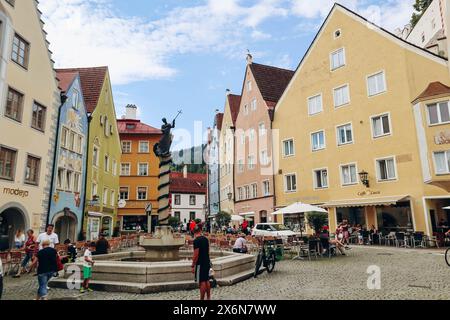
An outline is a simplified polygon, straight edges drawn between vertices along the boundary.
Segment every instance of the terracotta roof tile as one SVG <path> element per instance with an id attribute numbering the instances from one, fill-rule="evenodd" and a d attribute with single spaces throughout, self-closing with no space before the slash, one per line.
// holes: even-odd
<path id="1" fill-rule="evenodd" d="M 277 103 L 281 97 L 291 80 L 295 73 L 294 71 L 260 64 L 254 63 L 249 65 L 257 84 L 259 89 L 265 101 Z"/>
<path id="2" fill-rule="evenodd" d="M 58 70 L 57 72 L 56 70 L 57 78 L 59 81 L 59 87 L 63 92 L 67 92 L 69 88 L 73 82 L 75 78 L 78 74 L 78 72 L 74 72 L 61 70 Z"/>
<path id="3" fill-rule="evenodd" d="M 119 134 L 141 134 L 158 135 L 162 135 L 162 134 L 161 130 L 148 125 L 143 123 L 139 120 L 122 119 L 118 119 L 117 121 Z M 132 128 L 127 125 L 134 125 L 134 128 Z"/>
<path id="4" fill-rule="evenodd" d="M 450 95 L 450 87 L 449 87 L 445 85 L 440 82 L 433 82 L 428 85 L 428 86 L 414 101 L 441 95 L 448 94 Z"/>
<path id="5" fill-rule="evenodd" d="M 81 84 L 83 92 L 83 95 L 86 105 L 87 112 L 92 113 L 95 109 L 97 105 L 105 79 L 106 75 L 108 72 L 108 67 L 79 68 L 57 69 L 56 72 L 78 72 L 80 76 Z"/>
<path id="6" fill-rule="evenodd" d="M 234 126 L 239 113 L 239 112 L 241 100 L 241 96 L 239 95 L 237 95 L 229 94 L 228 97 L 231 113 L 233 124 Z"/>
<path id="7" fill-rule="evenodd" d="M 207 190 L 206 183 L 207 179 L 206 174 L 196 174 L 188 173 L 187 178 L 183 178 L 183 173 L 176 172 L 172 172 L 170 175 L 171 184 L 170 187 L 170 193 L 179 193 L 202 194 L 206 194 Z"/>

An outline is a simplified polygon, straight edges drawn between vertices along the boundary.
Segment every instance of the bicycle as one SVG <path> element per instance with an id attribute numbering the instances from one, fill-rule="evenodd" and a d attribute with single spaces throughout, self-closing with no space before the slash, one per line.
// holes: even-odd
<path id="1" fill-rule="evenodd" d="M 445 253 L 445 260 L 448 266 L 450 267 L 450 248 L 448 248 Z"/>
<path id="2" fill-rule="evenodd" d="M 273 238 L 267 238 L 267 240 L 263 237 L 261 242 L 262 242 L 261 248 L 259 250 L 256 261 L 254 275 L 254 279 L 258 276 L 260 272 L 261 265 L 263 265 L 269 274 L 273 272 L 276 262 L 276 240 Z"/>

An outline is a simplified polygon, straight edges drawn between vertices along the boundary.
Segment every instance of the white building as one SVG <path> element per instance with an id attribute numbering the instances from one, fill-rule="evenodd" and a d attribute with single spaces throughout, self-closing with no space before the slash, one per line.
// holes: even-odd
<path id="1" fill-rule="evenodd" d="M 438 55 L 448 57 L 448 40 L 447 42 L 450 15 L 449 14 L 450 6 L 448 0 L 434 0 L 427 9 L 421 18 L 411 31 L 411 25 L 406 25 L 403 30 L 399 29 L 396 30 L 396 35 L 415 45 L 426 49 Z"/>
<path id="2" fill-rule="evenodd" d="M 171 199 L 171 207 L 172 205 L 171 213 L 172 217 L 178 218 L 180 222 L 185 223 L 193 219 L 199 219 L 204 222 L 206 219 L 206 207 L 207 179 L 206 174 L 197 174 L 187 173 L 186 166 L 183 173 L 171 173 L 171 183 L 170 187 Z"/>

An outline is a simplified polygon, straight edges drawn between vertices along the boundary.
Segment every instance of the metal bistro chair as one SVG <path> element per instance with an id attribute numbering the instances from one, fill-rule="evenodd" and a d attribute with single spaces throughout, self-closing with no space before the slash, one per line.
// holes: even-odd
<path id="1" fill-rule="evenodd" d="M 313 254 L 316 259 L 317 259 L 320 254 L 319 251 L 319 245 L 320 241 L 318 240 L 309 240 L 308 245 L 308 258 L 311 262 L 311 257 Z"/>
<path id="2" fill-rule="evenodd" d="M 381 245 L 381 238 L 380 234 L 377 234 L 375 233 L 370 236 L 370 240 L 372 244 L 373 245 L 378 244 L 376 245 Z"/>
<path id="3" fill-rule="evenodd" d="M 414 248 L 425 248 L 425 240 L 424 233 L 422 232 L 414 232 L 412 236 L 412 244 Z"/>
<path id="4" fill-rule="evenodd" d="M 14 274 L 18 272 L 19 269 L 25 253 L 22 251 L 11 251 L 10 254 L 10 267 L 8 273 L 10 275 L 12 270 Z"/>
<path id="5" fill-rule="evenodd" d="M 402 247 L 406 248 L 408 247 L 407 240 L 405 234 L 405 233 L 400 232 L 396 232 L 395 235 L 395 241 L 396 247 Z"/>
<path id="6" fill-rule="evenodd" d="M 384 237 L 384 241 L 386 246 L 387 246 L 391 245 L 391 241 L 393 246 L 394 245 L 396 244 L 396 234 L 395 232 L 391 232 L 386 236 Z"/>

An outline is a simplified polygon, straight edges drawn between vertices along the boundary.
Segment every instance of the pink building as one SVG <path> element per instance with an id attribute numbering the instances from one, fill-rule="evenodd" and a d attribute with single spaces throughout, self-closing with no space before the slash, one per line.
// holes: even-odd
<path id="1" fill-rule="evenodd" d="M 272 138 L 271 125 L 273 118 L 273 110 L 293 76 L 294 71 L 253 63 L 252 55 L 248 55 L 246 72 L 243 87 L 239 113 L 236 120 L 235 143 L 235 202 L 235 212 L 250 221 L 255 223 L 271 221 L 270 213 L 274 212 L 274 187 L 272 153 Z"/>

